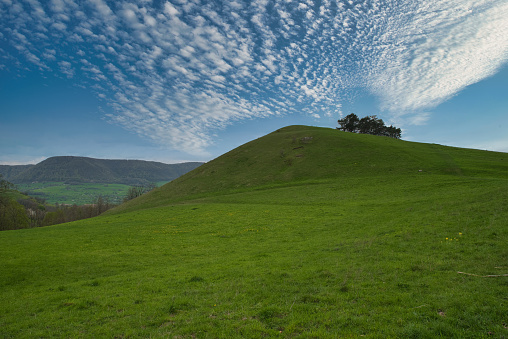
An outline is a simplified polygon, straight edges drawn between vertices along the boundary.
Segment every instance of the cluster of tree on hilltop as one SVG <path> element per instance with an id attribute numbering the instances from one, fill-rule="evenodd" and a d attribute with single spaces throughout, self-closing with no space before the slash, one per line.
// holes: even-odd
<path id="1" fill-rule="evenodd" d="M 382 119 L 376 117 L 376 115 L 368 116 L 364 117 L 360 119 L 356 114 L 352 113 L 337 121 L 341 125 L 337 129 L 344 131 L 356 133 L 369 134 L 382 136 L 386 136 L 398 139 L 402 138 L 401 137 L 401 129 L 393 126 L 386 126 Z"/>

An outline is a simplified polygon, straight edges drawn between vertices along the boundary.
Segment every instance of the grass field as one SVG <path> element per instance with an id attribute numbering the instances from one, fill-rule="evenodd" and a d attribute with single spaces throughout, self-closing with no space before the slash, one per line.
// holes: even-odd
<path id="1" fill-rule="evenodd" d="M 111 203 L 118 204 L 122 202 L 127 193 L 130 186 L 122 184 L 98 183 L 67 184 L 63 182 L 43 182 L 41 183 L 20 184 L 16 185 L 20 191 L 26 192 L 30 195 L 44 199 L 50 204 L 54 204 L 83 205 L 92 203 L 97 200 L 98 195 L 109 199 Z M 160 186 L 168 182 L 161 182 L 156 184 Z"/>
<path id="2" fill-rule="evenodd" d="M 402 338 L 500 338 L 508 336 L 508 276 L 508 206 L 508 155 L 412 143 L 300 126 L 285 129 L 243 146 L 158 189 L 100 217 L 57 226 L 0 233 L 0 338 L 66 337 L 142 337 L 211 338 L 242 337 L 335 338 L 339 337 Z M 255 157 L 263 153 L 264 163 Z"/>

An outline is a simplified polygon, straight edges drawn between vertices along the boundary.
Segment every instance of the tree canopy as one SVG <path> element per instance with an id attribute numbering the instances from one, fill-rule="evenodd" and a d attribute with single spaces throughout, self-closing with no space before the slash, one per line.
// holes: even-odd
<path id="1" fill-rule="evenodd" d="M 352 113 L 337 121 L 340 126 L 337 129 L 344 131 L 356 133 L 368 134 L 392 137 L 392 138 L 401 139 L 401 129 L 393 126 L 394 125 L 386 126 L 382 119 L 376 117 L 376 115 L 368 116 L 364 117 L 360 119 L 356 114 Z"/>
<path id="2" fill-rule="evenodd" d="M 15 185 L 8 181 L 4 179 L 2 174 L 0 174 L 0 194 L 2 194 L 9 190 L 11 190 L 15 189 Z"/>

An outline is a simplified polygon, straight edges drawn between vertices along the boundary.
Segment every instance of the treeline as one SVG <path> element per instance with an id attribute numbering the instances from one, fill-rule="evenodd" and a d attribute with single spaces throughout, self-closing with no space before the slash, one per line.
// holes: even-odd
<path id="1" fill-rule="evenodd" d="M 14 199 L 10 199 L 4 195 L 0 195 L 0 230 L 10 230 L 48 226 L 94 217 L 116 206 L 116 205 L 109 203 L 108 199 L 99 196 L 93 203 L 79 206 L 75 205 L 58 205 L 53 206 L 44 204 L 40 200 L 32 198 Z"/>
<path id="2" fill-rule="evenodd" d="M 153 183 L 144 186 L 143 185 L 131 186 L 123 200 L 123 202 L 125 202 L 131 200 L 151 191 L 158 187 Z"/>
<path id="3" fill-rule="evenodd" d="M 11 229 L 16 229 L 12 227 L 17 227 L 17 225 L 21 225 L 21 228 L 26 228 L 29 224 L 29 220 L 24 208 L 20 204 L 10 197 L 8 193 L 13 191 L 16 188 L 13 184 L 3 179 L 3 175 L 0 173 L 0 230 Z"/>
<path id="4" fill-rule="evenodd" d="M 0 231 L 47 226 L 95 217 L 118 205 L 110 202 L 109 198 L 100 196 L 96 197 L 90 204 L 84 205 L 49 205 L 45 203 L 44 199 L 24 196 L 18 192 L 13 184 L 3 179 L 0 173 Z M 155 184 L 151 184 L 144 186 L 134 186 L 130 188 L 123 201 L 131 200 L 156 188 Z"/>
<path id="5" fill-rule="evenodd" d="M 341 126 L 336 129 L 344 131 L 356 133 L 369 134 L 381 136 L 385 136 L 394 138 L 399 139 L 401 138 L 401 129 L 393 126 L 386 126 L 382 119 L 376 117 L 376 115 L 368 116 L 364 117 L 360 119 L 356 114 L 352 113 L 341 119 L 338 120 L 338 124 Z"/>

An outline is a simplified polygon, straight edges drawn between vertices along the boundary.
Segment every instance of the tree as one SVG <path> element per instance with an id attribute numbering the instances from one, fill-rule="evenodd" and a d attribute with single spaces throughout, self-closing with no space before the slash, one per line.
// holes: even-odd
<path id="1" fill-rule="evenodd" d="M 8 191 L 9 190 L 13 190 L 17 187 L 15 185 L 4 179 L 2 174 L 0 174 L 0 194 L 2 194 Z"/>
<path id="2" fill-rule="evenodd" d="M 140 186 L 131 186 L 128 190 L 128 191 L 124 199 L 124 202 L 128 201 L 140 196 L 144 193 L 144 187 Z"/>
<path id="3" fill-rule="evenodd" d="M 99 215 L 106 210 L 105 207 L 105 202 L 103 197 L 101 196 L 103 195 L 99 195 L 96 200 L 95 204 L 96 210 L 97 215 Z"/>
<path id="4" fill-rule="evenodd" d="M 352 113 L 341 119 L 339 119 L 338 122 L 341 127 L 337 129 L 349 132 L 358 132 L 358 124 L 360 120 L 356 114 Z"/>
<path id="5" fill-rule="evenodd" d="M 123 200 L 125 202 L 131 200 L 151 191 L 158 187 L 155 185 L 157 184 L 151 183 L 145 186 L 131 186 Z"/>
<path id="6" fill-rule="evenodd" d="M 58 209 L 55 211 L 51 212 L 47 212 L 43 220 L 43 226 L 47 226 L 64 223 L 66 222 L 65 218 L 65 214 L 63 210 L 64 209 Z"/>
<path id="7" fill-rule="evenodd" d="M 401 135 L 401 129 L 397 128 L 392 125 L 388 127 L 385 125 L 383 120 L 379 118 L 375 115 L 367 116 L 360 119 L 353 113 L 352 113 L 342 119 L 339 119 L 338 122 L 340 126 L 337 129 L 344 131 L 356 133 L 377 135 L 380 136 L 386 136 L 398 139 L 400 139 Z"/>
<path id="8" fill-rule="evenodd" d="M 3 179 L 3 175 L 0 173 L 0 230 L 10 230 L 29 227 L 30 223 L 29 219 L 25 211 L 24 207 L 8 195 L 8 191 L 14 190 L 15 186 L 7 180 Z"/>
<path id="9" fill-rule="evenodd" d="M 392 137 L 393 138 L 400 139 L 401 137 L 401 129 L 399 128 L 397 128 L 392 125 L 388 127 L 386 127 L 386 136 Z"/>
<path id="10" fill-rule="evenodd" d="M 14 200 L 8 199 L 3 199 L 0 202 L 0 230 L 11 230 L 24 228 L 28 228 L 30 225 L 30 221 L 25 210 L 23 206 Z"/>
<path id="11" fill-rule="evenodd" d="M 38 227 L 42 226 L 42 222 L 46 213 L 46 209 L 45 205 L 41 203 L 37 200 L 33 198 L 21 198 L 16 201 L 23 206 L 30 221 L 30 227 Z"/>

